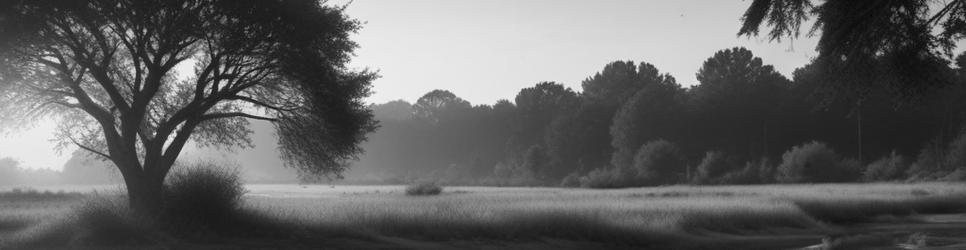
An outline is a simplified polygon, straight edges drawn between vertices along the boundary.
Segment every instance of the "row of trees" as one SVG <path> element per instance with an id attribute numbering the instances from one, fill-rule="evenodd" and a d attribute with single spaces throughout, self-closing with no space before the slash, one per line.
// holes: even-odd
<path id="1" fill-rule="evenodd" d="M 582 91 L 576 91 L 554 82 L 543 82 L 521 90 L 512 101 L 501 100 L 492 105 L 474 105 L 445 90 L 431 91 L 412 104 L 402 100 L 372 106 L 381 127 L 364 146 L 368 152 L 357 164 L 352 175 L 369 174 L 368 178 L 402 181 L 419 178 L 432 178 L 448 182 L 474 184 L 537 184 L 586 183 L 595 176 L 630 176 L 632 171 L 642 171 L 644 179 L 601 181 L 613 186 L 693 182 L 706 183 L 731 172 L 756 170 L 755 175 L 769 175 L 762 181 L 845 181 L 858 179 L 864 167 L 852 167 L 850 178 L 814 179 L 776 176 L 784 155 L 799 148 L 834 148 L 837 162 L 849 159 L 852 165 L 862 166 L 881 156 L 905 155 L 918 159 L 924 145 L 944 148 L 956 138 L 965 115 L 966 75 L 961 69 L 966 61 L 961 55 L 957 69 L 940 63 L 933 78 L 942 78 L 944 83 L 914 99 L 904 98 L 884 85 L 871 85 L 855 96 L 835 89 L 816 62 L 798 69 L 789 80 L 744 47 L 720 50 L 706 60 L 696 75 L 697 85 L 686 88 L 651 64 L 617 60 L 582 82 Z M 920 172 L 947 173 L 961 166 L 945 166 L 922 162 Z M 868 77 L 859 72 L 853 77 Z M 815 140 L 823 143 L 803 144 Z"/>
<path id="2" fill-rule="evenodd" d="M 80 185 L 99 184 L 112 184 L 121 183 L 120 174 L 107 163 L 81 150 L 77 150 L 72 153 L 71 158 L 64 164 L 62 172 L 48 169 L 35 169 L 23 167 L 19 161 L 13 158 L 8 157 L 0 158 L 0 185 L 47 185 L 70 184 Z"/>

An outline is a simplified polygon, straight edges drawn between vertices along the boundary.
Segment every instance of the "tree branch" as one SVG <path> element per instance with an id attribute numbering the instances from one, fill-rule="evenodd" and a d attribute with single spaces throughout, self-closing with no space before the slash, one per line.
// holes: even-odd
<path id="1" fill-rule="evenodd" d="M 237 100 L 247 102 L 255 105 L 274 110 L 284 112 L 290 112 L 295 110 L 298 108 L 284 108 L 273 105 L 260 101 L 256 100 L 253 98 L 245 96 L 234 95 L 225 99 L 230 100 Z"/>
<path id="2" fill-rule="evenodd" d="M 96 150 L 91 147 L 86 146 L 82 144 L 77 141 L 73 137 L 69 137 L 73 144 L 77 145 L 80 148 L 90 152 L 96 154 L 109 160 L 112 160 L 111 156 L 102 152 Z"/>
<path id="3" fill-rule="evenodd" d="M 241 112 L 228 112 L 226 113 L 212 113 L 201 116 L 201 121 L 216 119 L 228 118 L 237 117 L 242 117 L 252 119 L 269 121 L 274 122 L 278 121 L 278 119 L 274 118 L 259 116 L 249 114 Z"/>

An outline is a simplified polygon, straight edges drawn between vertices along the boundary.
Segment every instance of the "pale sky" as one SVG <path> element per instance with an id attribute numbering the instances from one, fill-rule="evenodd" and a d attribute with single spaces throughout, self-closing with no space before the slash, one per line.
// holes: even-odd
<path id="1" fill-rule="evenodd" d="M 762 38 L 737 37 L 741 16 L 751 2 L 734 0 L 672 1 L 614 0 L 590 1 L 564 0 L 473 0 L 355 0 L 347 9 L 349 15 L 367 23 L 355 38 L 360 45 L 353 66 L 378 69 L 383 77 L 374 83 L 374 94 L 368 101 L 379 103 L 402 98 L 411 102 L 433 89 L 446 89 L 475 104 L 491 104 L 502 97 L 511 100 L 520 89 L 544 81 L 556 81 L 579 91 L 581 81 L 599 71 L 608 63 L 617 60 L 647 61 L 663 72 L 669 72 L 683 85 L 688 86 L 696 83 L 694 75 L 705 60 L 718 50 L 739 46 L 745 47 L 787 76 L 796 68 L 805 65 L 815 53 L 816 40 L 803 37 L 793 42 L 772 43 Z"/>
<path id="2" fill-rule="evenodd" d="M 696 83 L 694 75 L 703 62 L 716 51 L 737 46 L 744 46 L 788 77 L 795 68 L 805 65 L 814 54 L 815 39 L 803 37 L 792 42 L 773 43 L 761 38 L 736 37 L 740 17 L 751 2 L 734 0 L 670 1 L 618 0 L 520 0 L 354 0 L 347 10 L 349 15 L 366 23 L 354 38 L 360 45 L 352 67 L 378 69 L 383 77 L 374 82 L 374 94 L 367 101 L 377 103 L 400 99 L 412 102 L 433 89 L 446 89 L 475 104 L 492 104 L 499 99 L 512 99 L 519 90 L 542 81 L 555 81 L 579 91 L 581 81 L 599 71 L 608 63 L 617 60 L 645 61 L 655 65 L 659 70 L 672 74 L 681 84 L 688 86 Z M 51 142 L 53 125 L 48 123 L 14 135 L 0 135 L 0 157 L 15 157 L 26 167 L 60 169 L 70 155 L 71 148 L 57 155 Z M 273 150 L 274 146 L 262 146 L 259 150 Z"/>

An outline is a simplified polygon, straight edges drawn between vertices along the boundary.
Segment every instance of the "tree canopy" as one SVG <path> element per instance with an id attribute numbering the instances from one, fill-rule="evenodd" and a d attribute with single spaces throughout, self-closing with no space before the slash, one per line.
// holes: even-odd
<path id="1" fill-rule="evenodd" d="M 930 90 L 952 83 L 943 69 L 952 57 L 957 42 L 963 39 L 966 34 L 966 1 L 958 0 L 943 2 L 916 0 L 870 1 L 828 0 L 814 6 L 810 0 L 754 0 L 743 16 L 739 35 L 758 35 L 762 25 L 771 28 L 768 34 L 769 39 L 795 38 L 800 35 L 801 26 L 814 17 L 814 24 L 808 35 L 820 35 L 816 50 L 820 53 L 815 60 L 825 74 L 831 76 L 826 81 L 834 87 L 836 92 L 848 92 L 860 102 L 871 85 L 882 84 L 892 89 L 893 94 L 903 98 L 920 97 Z"/>
<path id="2" fill-rule="evenodd" d="M 266 120 L 274 123 L 278 133 L 281 152 L 288 164 L 308 176 L 338 176 L 361 149 L 358 145 L 375 126 L 371 113 L 361 100 L 369 94 L 370 83 L 376 76 L 373 72 L 350 70 L 346 65 L 357 45 L 348 36 L 359 29 L 360 23 L 346 16 L 343 7 L 332 7 L 316 0 L 274 1 L 196 0 L 161 1 L 139 0 L 108 1 L 104 0 L 69 1 L 0 1 L 0 111 L 5 122 L 21 125 L 47 118 L 57 118 L 60 125 L 58 134 L 63 144 L 73 144 L 114 162 L 124 177 L 133 203 L 142 196 L 156 199 L 161 183 L 187 142 L 192 139 L 202 145 L 228 147 L 250 145 L 248 119 Z"/>

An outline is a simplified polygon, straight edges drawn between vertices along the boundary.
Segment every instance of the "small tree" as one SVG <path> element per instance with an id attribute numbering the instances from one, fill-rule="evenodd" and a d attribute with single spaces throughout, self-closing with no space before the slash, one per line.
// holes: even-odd
<path id="1" fill-rule="evenodd" d="M 79 0 L 0 1 L 0 116 L 9 125 L 22 125 L 49 117 L 59 118 L 59 138 L 63 145 L 72 144 L 112 161 L 124 178 L 131 207 L 137 211 L 155 215 L 161 208 L 162 185 L 171 167 L 189 140 L 208 146 L 249 146 L 251 130 L 246 126 L 251 119 L 272 122 L 278 132 L 281 155 L 304 175 L 340 177 L 348 161 L 362 150 L 358 145 L 375 126 L 371 113 L 362 103 L 376 74 L 349 70 L 346 66 L 356 45 L 348 36 L 360 28 L 360 23 L 347 17 L 343 8 L 325 6 L 317 0 L 266 1 L 216 0 Z M 193 65 L 193 71 L 183 72 L 175 69 Z"/>

